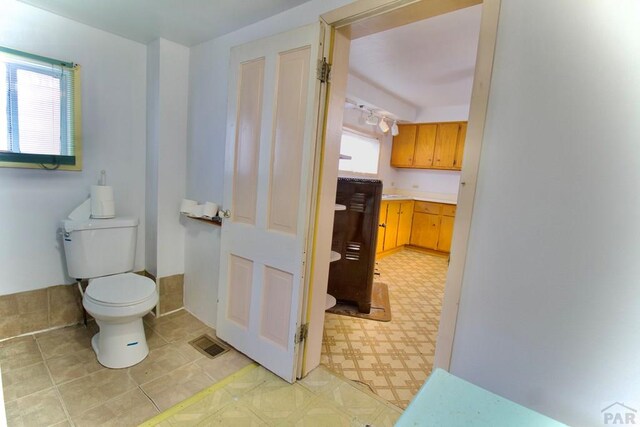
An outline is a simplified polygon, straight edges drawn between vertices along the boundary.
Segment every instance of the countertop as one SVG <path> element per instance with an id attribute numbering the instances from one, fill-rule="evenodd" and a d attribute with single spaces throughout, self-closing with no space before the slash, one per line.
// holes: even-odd
<path id="1" fill-rule="evenodd" d="M 460 426 L 507 427 L 511 426 L 534 427 L 557 427 L 565 425 L 547 417 L 465 381 L 440 369 L 435 369 L 396 423 L 396 427 L 421 426 Z"/>
<path id="2" fill-rule="evenodd" d="M 388 201 L 399 200 L 397 201 L 406 200 L 423 201 L 430 202 L 434 202 L 448 204 L 456 205 L 457 201 L 450 199 L 452 198 L 447 198 L 435 196 L 414 196 L 398 195 L 382 194 L 382 201 Z"/>

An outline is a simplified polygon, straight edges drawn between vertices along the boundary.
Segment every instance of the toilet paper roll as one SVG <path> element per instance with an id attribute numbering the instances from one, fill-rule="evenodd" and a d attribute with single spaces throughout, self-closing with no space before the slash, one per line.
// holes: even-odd
<path id="1" fill-rule="evenodd" d="M 206 202 L 203 207 L 202 214 L 204 218 L 210 219 L 216 216 L 218 211 L 218 205 L 214 203 L 210 202 Z"/>
<path id="2" fill-rule="evenodd" d="M 187 214 L 192 214 L 194 210 L 194 209 L 197 205 L 197 202 L 193 200 L 187 199 L 183 199 L 181 203 L 180 212 L 180 213 Z"/>
<path id="3" fill-rule="evenodd" d="M 115 217 L 115 208 L 113 187 L 109 186 L 104 186 L 96 185 L 91 187 L 91 217 L 96 218 L 111 218 Z"/>
<path id="4" fill-rule="evenodd" d="M 190 215 L 190 216 L 198 218 L 200 218 L 204 215 L 203 214 L 204 205 L 199 204 L 194 207 Z"/>

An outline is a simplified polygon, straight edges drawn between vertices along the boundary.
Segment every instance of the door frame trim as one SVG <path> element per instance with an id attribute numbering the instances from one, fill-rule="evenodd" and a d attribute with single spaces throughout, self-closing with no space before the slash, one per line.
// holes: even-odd
<path id="1" fill-rule="evenodd" d="M 465 148 L 451 250 L 450 264 L 447 277 L 435 351 L 434 368 L 450 369 L 455 337 L 455 332 L 462 289 L 478 174 L 491 82 L 501 0 L 358 0 L 347 5 L 321 15 L 321 19 L 329 25 L 331 32 L 342 36 L 331 38 L 330 55 L 335 51 L 348 52 L 350 40 L 459 9 L 482 3 L 483 8 Z M 310 323 L 309 339 L 305 343 L 302 375 L 305 375 L 319 364 L 324 323 L 324 310 L 316 300 L 325 296 L 327 288 L 328 264 L 324 267 L 317 263 L 312 274 L 308 291 L 309 299 L 306 318 Z M 327 131 L 343 124 L 334 122 L 342 119 L 342 111 L 332 111 L 337 108 L 344 109 L 344 105 L 331 104 L 331 92 L 327 97 L 324 147 L 333 147 L 323 150 L 321 178 L 330 179 L 338 174 L 330 168 L 336 163 L 327 157 L 335 153 L 335 135 Z M 338 65 L 333 63 L 332 80 L 341 85 L 346 83 L 348 67 Z M 316 231 L 323 232 L 333 229 L 333 217 L 327 218 L 316 215 Z M 318 205 L 323 205 L 323 197 L 335 197 L 335 189 L 332 193 L 320 190 Z M 313 252 L 327 249 L 314 244 Z M 326 184 L 319 180 L 317 188 L 326 188 Z"/>

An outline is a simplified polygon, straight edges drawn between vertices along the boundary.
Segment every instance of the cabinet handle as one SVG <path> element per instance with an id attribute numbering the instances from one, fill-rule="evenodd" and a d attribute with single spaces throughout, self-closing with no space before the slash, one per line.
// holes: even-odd
<path id="1" fill-rule="evenodd" d="M 386 228 L 386 223 L 381 223 L 383 224 L 379 224 L 379 228 L 380 227 Z"/>

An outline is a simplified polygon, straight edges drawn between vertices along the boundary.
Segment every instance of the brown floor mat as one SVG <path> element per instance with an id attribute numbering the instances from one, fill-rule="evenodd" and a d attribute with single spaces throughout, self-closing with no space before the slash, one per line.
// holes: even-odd
<path id="1" fill-rule="evenodd" d="M 374 281 L 372 291 L 372 302 L 370 314 L 360 313 L 358 310 L 357 305 L 351 305 L 346 303 L 340 302 L 326 311 L 330 313 L 378 321 L 382 321 L 387 322 L 391 320 L 391 311 L 389 299 L 388 288 L 386 284 L 377 282 Z"/>

